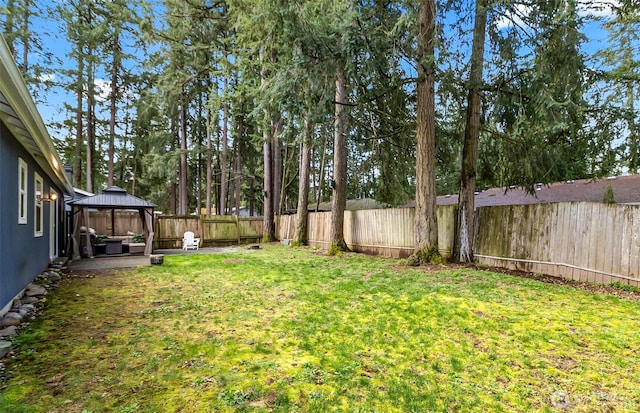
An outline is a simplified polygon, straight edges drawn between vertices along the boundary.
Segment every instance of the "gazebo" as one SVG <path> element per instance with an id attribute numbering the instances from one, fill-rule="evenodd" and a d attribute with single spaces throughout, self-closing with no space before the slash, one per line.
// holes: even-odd
<path id="1" fill-rule="evenodd" d="M 100 209 L 111 209 L 113 218 L 113 210 L 138 210 L 142 221 L 142 226 L 145 239 L 145 247 L 144 254 L 149 256 L 152 252 L 152 247 L 154 235 L 153 228 L 153 216 L 156 205 L 134 196 L 127 194 L 126 190 L 116 186 L 105 188 L 101 193 L 67 203 L 72 207 L 72 214 L 74 223 L 72 240 L 73 246 L 73 260 L 81 258 L 79 247 L 80 233 L 81 224 L 87 228 L 84 235 L 86 239 L 85 245 L 90 245 L 89 220 L 89 208 Z"/>

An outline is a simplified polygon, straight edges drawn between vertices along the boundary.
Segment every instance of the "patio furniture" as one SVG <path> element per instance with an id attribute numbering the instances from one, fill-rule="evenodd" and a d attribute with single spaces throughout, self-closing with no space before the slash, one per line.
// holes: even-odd
<path id="1" fill-rule="evenodd" d="M 130 254 L 143 254 L 145 249 L 145 243 L 129 243 L 128 245 Z"/>
<path id="2" fill-rule="evenodd" d="M 106 248 L 106 254 L 109 255 L 122 254 L 122 240 L 120 239 L 107 239 L 105 240 Z"/>
<path id="3" fill-rule="evenodd" d="M 183 238 L 183 250 L 187 250 L 192 249 L 199 250 L 200 238 L 196 238 L 194 237 L 194 233 L 190 231 L 188 231 L 184 233 Z"/>

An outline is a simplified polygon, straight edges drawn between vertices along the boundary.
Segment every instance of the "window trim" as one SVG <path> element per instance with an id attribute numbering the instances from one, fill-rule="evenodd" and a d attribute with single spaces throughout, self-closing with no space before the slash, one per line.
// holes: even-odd
<path id="1" fill-rule="evenodd" d="M 44 209 L 43 204 L 42 197 L 44 193 L 44 183 L 42 177 L 36 172 L 34 172 L 34 237 L 42 237 L 44 234 Z M 39 202 L 37 199 L 37 192 L 39 187 L 40 188 L 41 198 Z M 38 230 L 38 222 L 40 227 Z"/>
<path id="2" fill-rule="evenodd" d="M 28 200 L 27 196 L 28 192 L 28 168 L 27 164 L 23 159 L 19 157 L 18 160 L 18 224 L 28 224 Z"/>

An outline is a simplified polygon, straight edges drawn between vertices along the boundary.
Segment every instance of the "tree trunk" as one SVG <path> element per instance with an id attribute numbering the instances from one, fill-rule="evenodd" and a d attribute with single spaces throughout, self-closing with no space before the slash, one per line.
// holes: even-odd
<path id="1" fill-rule="evenodd" d="M 478 147 L 480 131 L 481 91 L 483 71 L 484 50 L 487 14 L 486 7 L 486 0 L 477 0 L 476 5 L 472 50 L 465 132 L 461 170 L 461 183 L 459 195 L 456 232 L 454 242 L 453 259 L 460 262 L 473 262 L 475 234 L 475 207 L 474 200 L 476 185 L 476 178 Z"/>
<path id="2" fill-rule="evenodd" d="M 289 145 L 285 143 L 283 149 L 280 145 L 280 151 L 281 157 L 280 162 L 279 185 L 277 205 L 273 210 L 276 211 L 276 215 L 281 215 L 282 211 L 286 210 L 285 200 L 286 196 L 287 186 L 288 188 L 287 177 L 290 173 L 288 166 L 290 163 L 288 162 L 289 156 Z"/>
<path id="3" fill-rule="evenodd" d="M 219 215 L 227 215 L 227 194 L 228 190 L 227 179 L 228 172 L 227 168 L 228 158 L 228 104 L 226 100 L 227 83 L 228 81 L 225 76 L 224 85 L 224 91 L 223 93 L 225 101 L 223 105 L 222 139 L 221 160 L 221 165 L 220 208 Z"/>
<path id="4" fill-rule="evenodd" d="M 87 82 L 88 86 L 87 99 L 87 135 L 86 158 L 86 189 L 89 193 L 94 191 L 94 179 L 93 174 L 94 166 L 93 157 L 94 159 L 95 141 L 94 96 L 94 65 L 90 62 L 88 66 L 88 71 Z M 92 49 L 89 47 L 88 56 L 92 56 Z"/>
<path id="5" fill-rule="evenodd" d="M 76 131 L 75 154 L 73 168 L 73 185 L 79 188 L 81 186 L 82 178 L 82 147 L 84 143 L 83 134 L 83 109 L 84 81 L 83 83 L 84 75 L 84 61 L 82 57 L 82 51 L 80 48 L 78 55 L 78 77 L 76 87 L 77 98 L 76 119 Z"/>
<path id="6" fill-rule="evenodd" d="M 212 201 L 212 190 L 213 180 L 212 171 L 213 167 L 212 162 L 212 146 L 211 115 L 211 111 L 207 106 L 206 113 L 206 146 L 207 150 L 206 155 L 206 215 L 207 217 L 211 215 Z"/>
<path id="7" fill-rule="evenodd" d="M 172 176 L 170 187 L 170 206 L 171 214 L 174 215 L 178 214 L 178 186 L 175 178 Z M 179 140 L 179 125 L 177 125 L 174 117 L 172 117 L 171 122 L 171 137 L 170 152 L 173 153 L 176 151 L 176 145 Z M 179 167 L 179 164 L 174 166 Z"/>
<path id="8" fill-rule="evenodd" d="M 264 149 L 263 148 L 264 170 L 263 203 L 263 214 L 264 218 L 263 225 L 263 242 L 269 242 L 275 240 L 275 230 L 273 204 L 271 198 L 273 197 L 272 170 L 272 143 L 270 134 L 271 128 L 266 126 L 263 131 Z"/>
<path id="9" fill-rule="evenodd" d="M 343 232 L 344 214 L 346 207 L 347 159 L 347 151 L 346 128 L 347 116 L 345 103 L 347 98 L 346 77 L 344 67 L 340 67 L 337 72 L 336 77 L 335 106 L 334 137 L 334 183 L 332 207 L 330 240 L 329 253 L 334 254 L 340 251 L 348 251 Z"/>
<path id="10" fill-rule="evenodd" d="M 235 205 L 236 215 L 240 217 L 241 199 L 242 169 L 242 154 L 241 145 L 243 141 L 244 137 L 244 117 L 241 113 L 237 118 L 237 126 L 236 151 L 236 156 L 234 180 L 235 186 Z"/>
<path id="11" fill-rule="evenodd" d="M 315 212 L 318 212 L 320 203 L 322 198 L 324 181 L 325 168 L 327 148 L 328 135 L 328 131 L 323 128 L 321 132 L 323 141 L 321 161 L 319 170 L 319 174 L 318 185 L 316 191 L 316 197 Z"/>
<path id="12" fill-rule="evenodd" d="M 633 120 L 628 121 L 629 135 L 628 142 L 629 140 L 629 158 L 628 162 L 629 172 L 636 175 L 640 166 L 640 148 L 638 136 L 638 127 L 636 122 Z M 626 87 L 627 108 L 630 113 L 636 113 L 635 108 L 635 102 L 634 83 L 629 81 Z"/>
<path id="13" fill-rule="evenodd" d="M 299 172 L 299 179 L 298 198 L 296 220 L 296 225 L 294 237 L 294 245 L 305 245 L 307 242 L 307 224 L 309 196 L 309 184 L 313 127 L 312 122 L 306 117 L 304 123 L 303 140 Z"/>
<path id="14" fill-rule="evenodd" d="M 281 213 L 280 204 L 283 178 L 282 169 L 282 152 L 279 137 L 282 126 L 282 118 L 279 113 L 277 117 L 274 121 L 272 128 L 272 154 L 273 196 L 272 198 L 274 215 L 280 215 Z"/>
<path id="15" fill-rule="evenodd" d="M 434 0 L 424 0 L 420 8 L 419 17 L 418 51 L 417 108 L 416 169 L 416 201 L 414 234 L 415 238 L 415 250 L 409 262 L 414 265 L 418 265 L 430 262 L 437 262 L 441 260 L 438 250 L 438 236 L 435 175 L 436 156 L 435 139 L 435 70 L 434 53 L 435 31 L 435 7 Z"/>
<path id="16" fill-rule="evenodd" d="M 273 120 L 269 121 L 270 117 L 268 109 L 265 113 L 266 120 L 263 124 L 263 159 L 264 163 L 263 170 L 264 174 L 263 183 L 263 242 L 270 242 L 275 240 L 275 233 L 273 191 L 273 174 L 272 143 Z M 261 87 L 265 85 L 267 80 L 268 72 L 267 68 L 263 65 L 261 72 Z"/>
<path id="17" fill-rule="evenodd" d="M 27 74 L 29 67 L 28 60 L 30 45 L 29 39 L 31 31 L 29 29 L 29 19 L 31 15 L 30 2 L 29 0 L 25 0 L 23 8 L 23 27 L 21 33 L 21 39 L 23 48 L 22 65 L 23 74 Z"/>
<path id="18" fill-rule="evenodd" d="M 118 77 L 120 62 L 119 40 L 117 30 L 114 34 L 112 49 L 113 57 L 113 61 L 111 71 L 111 84 L 110 107 L 109 141 L 108 146 L 108 173 L 107 186 L 110 187 L 114 185 L 114 166 L 115 144 L 116 113 L 117 111 L 118 87 Z"/>
<path id="19" fill-rule="evenodd" d="M 179 188 L 178 214 L 183 215 L 187 215 L 188 211 L 187 174 L 187 136 L 186 101 L 184 89 L 180 92 L 179 104 L 180 102 L 180 119 L 179 123 L 180 137 L 180 153 Z"/>
<path id="20" fill-rule="evenodd" d="M 202 215 L 202 183 L 203 179 L 202 172 L 203 156 L 202 149 L 204 146 L 203 140 L 206 139 L 206 132 L 204 135 L 201 126 L 201 122 L 198 122 L 196 131 L 197 141 L 197 169 L 196 198 L 196 210 L 198 215 Z M 203 116 L 205 93 L 199 93 L 198 106 L 198 118 L 203 120 Z"/>
<path id="21" fill-rule="evenodd" d="M 250 216 L 254 216 L 255 212 L 255 200 L 254 202 L 255 197 L 256 185 L 255 178 L 252 174 L 249 178 L 249 214 Z"/>

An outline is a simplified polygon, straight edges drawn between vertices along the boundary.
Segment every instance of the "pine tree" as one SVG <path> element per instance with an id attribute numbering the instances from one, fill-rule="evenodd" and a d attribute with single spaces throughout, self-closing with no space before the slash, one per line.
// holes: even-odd
<path id="1" fill-rule="evenodd" d="M 416 201 L 414 234 L 415 238 L 415 250 L 409 263 L 417 265 L 441 260 L 438 248 L 438 230 L 437 221 L 435 171 L 436 158 L 435 137 L 435 66 L 436 16 L 435 2 L 431 0 L 424 0 L 420 6 L 418 21 L 419 31 L 418 35 L 417 64 L 418 71 L 417 88 L 417 128 L 416 161 Z"/>
<path id="2" fill-rule="evenodd" d="M 635 101 L 637 94 L 640 89 L 640 61 L 637 57 L 640 52 L 640 9 L 635 2 L 628 0 L 622 0 L 619 8 L 615 8 L 615 13 L 612 19 L 606 22 L 604 26 L 608 32 L 608 39 L 609 47 L 599 51 L 598 56 L 603 63 L 604 79 L 611 87 L 611 93 L 604 96 L 604 101 L 598 111 L 606 115 L 605 121 L 607 130 L 615 129 L 618 122 L 623 121 L 627 136 L 623 161 L 630 173 L 637 173 L 640 169 L 640 123 Z M 614 134 L 620 133 L 614 130 Z"/>
<path id="3" fill-rule="evenodd" d="M 483 77 L 484 52 L 487 12 L 487 0 L 476 0 L 476 7 L 471 60 L 468 87 L 467 108 L 464 143 L 462 157 L 460 191 L 458 203 L 456 232 L 454 241 L 453 258 L 460 262 L 469 262 L 473 261 L 475 233 L 475 199 L 478 148 L 481 124 L 481 92 Z"/>

